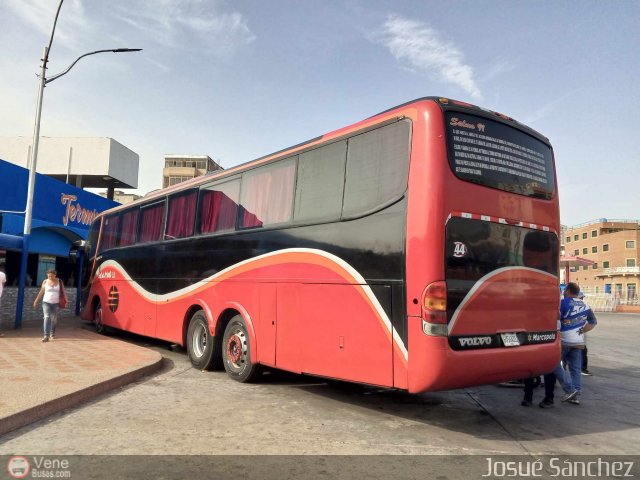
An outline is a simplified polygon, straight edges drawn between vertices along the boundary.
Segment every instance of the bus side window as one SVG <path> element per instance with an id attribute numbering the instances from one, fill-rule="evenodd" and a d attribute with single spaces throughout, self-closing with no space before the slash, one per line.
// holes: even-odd
<path id="1" fill-rule="evenodd" d="M 168 203 L 168 212 L 166 224 L 165 239 L 174 239 L 192 236 L 194 232 L 197 195 L 197 190 L 193 189 L 178 194 L 170 195 Z"/>
<path id="2" fill-rule="evenodd" d="M 122 225 L 121 228 L 120 242 L 119 246 L 125 246 L 134 244 L 136 239 L 138 222 L 139 212 L 139 208 L 135 208 L 122 213 L 121 220 Z"/>
<path id="3" fill-rule="evenodd" d="M 163 201 L 141 208 L 140 219 L 140 225 L 138 233 L 138 243 L 142 243 L 156 241 L 161 239 L 164 221 L 165 203 L 163 199 Z"/>
<path id="4" fill-rule="evenodd" d="M 198 233 L 210 233 L 230 231 L 234 230 L 237 216 L 240 186 L 240 179 L 218 184 L 204 187 L 200 190 L 199 209 L 200 215 L 199 220 Z"/>
<path id="5" fill-rule="evenodd" d="M 343 140 L 304 153 L 299 156 L 299 162 L 296 186 L 294 214 L 294 221 L 299 222 L 328 221 L 339 219 L 341 214 L 344 185 L 344 176 L 347 147 L 347 141 Z"/>
<path id="6" fill-rule="evenodd" d="M 365 214 L 386 203 L 398 198 L 406 191 L 408 178 L 411 129 L 411 123 L 407 119 L 349 138 L 348 145 L 343 211 L 343 217 Z"/>
<path id="7" fill-rule="evenodd" d="M 239 222 L 239 228 L 248 228 L 259 227 L 289 222 L 292 217 L 296 162 L 297 157 L 291 157 L 262 167 L 255 168 L 243 174 L 241 190 L 241 208 Z"/>
<path id="8" fill-rule="evenodd" d="M 118 246 L 118 238 L 120 223 L 121 218 L 120 215 L 110 215 L 104 219 L 103 234 L 103 238 L 101 242 L 100 248 L 100 252 L 113 248 Z"/>

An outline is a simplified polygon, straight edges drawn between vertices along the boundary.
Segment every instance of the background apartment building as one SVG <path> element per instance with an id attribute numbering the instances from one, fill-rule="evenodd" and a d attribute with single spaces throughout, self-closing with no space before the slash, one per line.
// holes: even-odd
<path id="1" fill-rule="evenodd" d="M 162 186 L 165 188 L 202 175 L 218 170 L 222 170 L 222 167 L 207 155 L 165 155 L 165 161 L 163 171 L 163 179 Z"/>
<path id="2" fill-rule="evenodd" d="M 568 228 L 562 234 L 562 249 L 566 254 L 579 256 L 594 261 L 594 265 L 571 268 L 570 280 L 578 283 L 584 292 L 594 297 L 605 298 L 621 304 L 638 304 L 638 289 L 640 285 L 640 220 L 614 220 L 601 219 Z"/>

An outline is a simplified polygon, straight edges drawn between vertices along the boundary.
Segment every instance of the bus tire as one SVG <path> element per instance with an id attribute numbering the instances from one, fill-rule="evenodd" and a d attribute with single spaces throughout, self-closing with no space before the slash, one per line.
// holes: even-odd
<path id="1" fill-rule="evenodd" d="M 241 315 L 235 315 L 229 322 L 225 329 L 222 345 L 223 353 L 223 361 L 224 367 L 228 375 L 233 379 L 242 383 L 254 381 L 261 372 L 260 365 L 251 363 L 251 346 L 248 331 L 245 323 Z"/>
<path id="2" fill-rule="evenodd" d="M 207 319 L 203 311 L 199 310 L 192 315 L 187 332 L 186 345 L 189 358 L 193 366 L 201 370 L 212 370 L 216 365 L 216 360 L 219 365 L 221 356 L 219 350 L 215 348 L 216 344 L 215 339 L 209 332 Z M 216 349 L 218 351 L 216 356 Z"/>
<path id="3" fill-rule="evenodd" d="M 103 312 L 100 300 L 98 300 L 95 306 L 93 317 L 93 322 L 97 333 L 103 335 L 107 334 L 107 328 L 103 322 Z"/>

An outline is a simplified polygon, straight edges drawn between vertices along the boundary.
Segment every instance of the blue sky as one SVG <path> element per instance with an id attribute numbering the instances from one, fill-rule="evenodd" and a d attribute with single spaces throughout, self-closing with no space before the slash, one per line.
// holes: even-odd
<path id="1" fill-rule="evenodd" d="M 41 134 L 47 136 L 110 136 L 140 155 L 139 193 L 160 187 L 164 154 L 208 154 L 227 168 L 358 121 L 393 106 L 418 97 L 434 95 L 459 99 L 507 114 L 548 136 L 555 149 L 563 224 L 573 225 L 598 218 L 640 218 L 640 1 L 518 1 L 246 0 L 66 0 L 61 10 L 49 64 L 49 75 L 62 71 L 80 55 L 93 50 L 124 47 L 145 49 L 142 53 L 104 54 L 84 59 L 68 74 L 45 89 Z M 32 135 L 39 64 L 42 50 L 48 41 L 58 0 L 1 0 L 0 17 L 0 136 Z"/>

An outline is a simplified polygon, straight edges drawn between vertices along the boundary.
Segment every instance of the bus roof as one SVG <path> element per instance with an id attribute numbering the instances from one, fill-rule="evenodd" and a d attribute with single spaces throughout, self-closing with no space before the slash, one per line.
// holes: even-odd
<path id="1" fill-rule="evenodd" d="M 520 129 L 533 136 L 544 143 L 549 144 L 548 138 L 527 126 L 503 114 L 467 103 L 442 97 L 428 96 L 418 98 L 393 107 L 353 124 L 332 131 L 297 144 L 260 157 L 224 170 L 220 170 L 182 182 L 178 184 L 164 188 L 153 190 L 142 198 L 128 204 L 120 205 L 100 213 L 96 218 L 134 206 L 153 202 L 173 193 L 197 187 L 215 180 L 235 175 L 256 166 L 264 164 L 288 154 L 298 153 L 325 140 L 338 139 L 355 131 L 372 127 L 403 115 L 403 111 L 408 109 L 420 102 L 432 101 L 439 105 L 443 110 L 462 110 L 485 116 L 489 116 L 494 120 Z"/>

